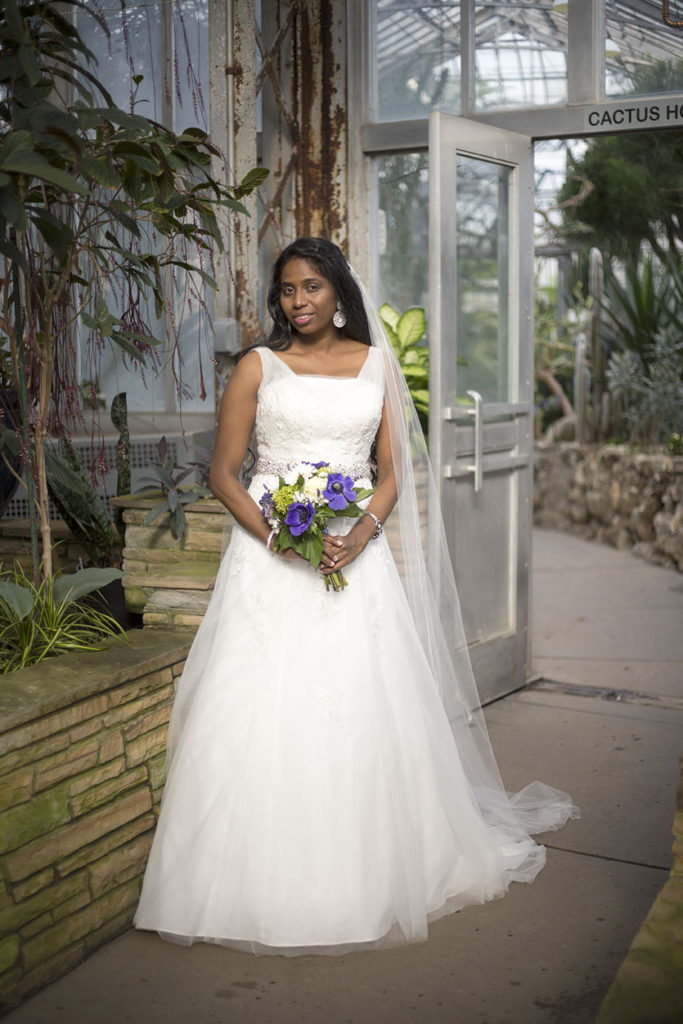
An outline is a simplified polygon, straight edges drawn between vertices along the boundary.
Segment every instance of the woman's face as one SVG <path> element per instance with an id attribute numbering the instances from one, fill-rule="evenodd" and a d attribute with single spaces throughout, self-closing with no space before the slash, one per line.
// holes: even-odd
<path id="1" fill-rule="evenodd" d="M 315 265 L 301 258 L 293 258 L 283 266 L 280 283 L 280 303 L 284 314 L 295 332 L 303 337 L 314 337 L 329 330 L 337 307 L 337 299 L 335 291 L 330 281 L 322 275 Z"/>

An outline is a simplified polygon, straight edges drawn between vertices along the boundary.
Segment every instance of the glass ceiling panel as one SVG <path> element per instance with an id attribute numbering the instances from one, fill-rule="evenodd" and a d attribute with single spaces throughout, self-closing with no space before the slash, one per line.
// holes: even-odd
<path id="1" fill-rule="evenodd" d="M 453 0 L 420 3 L 415 0 L 372 0 L 376 22 L 374 67 L 376 75 L 375 119 L 380 121 L 425 118 L 432 108 L 460 114 L 460 39 L 461 3 Z M 556 10 L 553 0 L 501 0 L 474 3 L 475 37 L 475 100 L 477 111 L 563 104 L 567 98 L 567 10 Z M 668 27 L 663 21 L 661 0 L 605 0 L 607 30 L 606 49 L 606 93 L 609 97 L 683 91 L 683 28 Z M 670 0 L 671 19 L 683 21 L 683 0 Z"/>
<path id="2" fill-rule="evenodd" d="M 663 6 L 661 0 L 606 0 L 607 41 L 606 46 L 606 96 L 641 95 L 683 91 L 683 28 L 669 26 L 663 22 Z M 668 13 L 672 21 L 683 21 L 683 0 L 671 0 Z"/>
<path id="3" fill-rule="evenodd" d="M 376 21 L 376 119 L 395 120 L 425 117 L 432 108 L 456 114 L 460 112 L 460 29 L 461 3 L 447 0 L 419 3 L 409 0 L 374 0 Z M 478 109 L 502 108 L 561 103 L 566 99 L 566 55 L 567 15 L 554 13 L 552 0 L 503 0 L 497 3 L 475 3 L 475 58 L 476 102 Z"/>
<path id="4" fill-rule="evenodd" d="M 397 120 L 426 117 L 431 109 L 440 109 L 456 114 L 460 112 L 460 2 L 445 2 L 419 3 L 409 0 L 374 0 L 376 21 L 376 93 L 375 116 L 377 120 Z"/>
<path id="5" fill-rule="evenodd" d="M 502 0 L 497 3 L 476 3 L 475 11 L 476 106 L 477 110 L 514 108 L 563 103 L 567 96 L 567 20 L 566 15 L 553 12 L 552 2 L 539 3 L 526 0 Z"/>

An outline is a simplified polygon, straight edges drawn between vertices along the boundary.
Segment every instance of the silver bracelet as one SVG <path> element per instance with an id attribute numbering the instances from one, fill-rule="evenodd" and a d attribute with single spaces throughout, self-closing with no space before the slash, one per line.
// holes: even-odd
<path id="1" fill-rule="evenodd" d="M 273 528 L 270 532 L 268 537 L 266 541 L 266 546 L 268 550 L 274 553 L 273 549 L 271 547 L 271 543 L 276 533 L 276 532 Z"/>
<path id="2" fill-rule="evenodd" d="M 370 511 L 365 511 L 364 515 L 373 519 L 376 525 L 375 531 L 372 535 L 371 539 L 377 539 L 382 535 L 383 531 L 383 524 L 379 518 L 375 514 Z"/>

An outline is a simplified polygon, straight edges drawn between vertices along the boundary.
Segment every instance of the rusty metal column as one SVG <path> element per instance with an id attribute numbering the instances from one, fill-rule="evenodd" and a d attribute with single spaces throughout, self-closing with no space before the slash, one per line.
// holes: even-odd
<path id="1" fill-rule="evenodd" d="M 262 108 L 262 164 L 270 170 L 270 176 L 260 191 L 265 208 L 259 231 L 259 238 L 262 266 L 268 268 L 285 245 L 295 237 L 294 212 L 298 130 L 293 101 L 294 47 L 292 42 L 300 0 L 283 3 L 279 0 L 262 0 L 260 44 L 262 55 L 257 84 L 260 89 Z"/>
<path id="2" fill-rule="evenodd" d="M 257 165 L 256 98 L 256 53 L 254 0 L 232 0 L 232 47 L 227 70 L 233 81 L 233 131 L 234 145 L 233 172 L 236 180 L 240 181 L 249 170 Z M 258 221 L 256 196 L 252 195 L 242 200 L 249 212 L 250 217 L 238 216 L 234 222 L 234 241 L 235 314 L 242 327 L 242 340 L 245 345 L 256 341 L 262 332 L 258 313 Z"/>
<path id="3" fill-rule="evenodd" d="M 219 180 L 233 180 L 233 136 L 232 132 L 233 108 L 231 64 L 232 60 L 232 21 L 230 0 L 209 0 L 210 119 L 212 143 L 220 150 L 222 157 L 212 157 L 212 174 Z M 219 288 L 214 303 L 214 315 L 218 318 L 235 318 L 234 288 L 230 269 L 234 262 L 233 219 L 228 209 L 222 209 L 217 212 L 225 254 L 216 260 L 215 276 Z"/>
<path id="4" fill-rule="evenodd" d="M 345 248 L 347 239 L 347 146 L 348 142 L 346 108 L 346 5 L 344 0 L 306 0 L 298 21 L 297 44 L 297 110 L 300 133 L 297 186 L 296 226 L 298 235 L 324 235 Z"/>

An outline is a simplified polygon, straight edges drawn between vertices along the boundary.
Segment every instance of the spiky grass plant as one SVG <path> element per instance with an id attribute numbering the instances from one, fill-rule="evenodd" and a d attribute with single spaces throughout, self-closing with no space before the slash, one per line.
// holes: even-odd
<path id="1" fill-rule="evenodd" d="M 16 563 L 11 571 L 0 571 L 0 675 L 37 663 L 47 658 L 73 651 L 92 651 L 101 649 L 103 640 L 113 637 L 128 639 L 125 631 L 116 620 L 93 604 L 92 595 L 121 574 L 117 569 L 86 569 L 75 573 L 42 578 L 38 586 L 29 578 L 21 565 Z"/>

